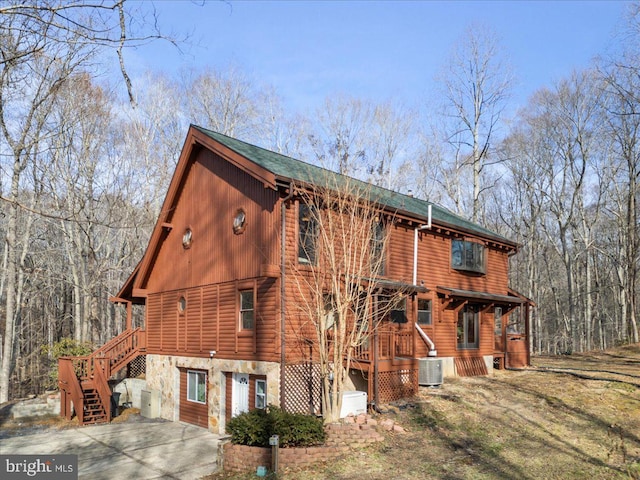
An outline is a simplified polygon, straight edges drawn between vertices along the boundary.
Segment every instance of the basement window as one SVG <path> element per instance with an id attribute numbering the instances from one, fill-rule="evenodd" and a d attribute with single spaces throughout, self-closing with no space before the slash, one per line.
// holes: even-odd
<path id="1" fill-rule="evenodd" d="M 206 404 L 206 372 L 194 370 L 187 370 L 187 400 L 193 402 L 202 404 Z"/>
<path id="2" fill-rule="evenodd" d="M 258 379 L 255 385 L 255 408 L 259 409 L 263 409 L 267 407 L 266 399 L 267 389 L 267 384 L 266 380 Z"/>

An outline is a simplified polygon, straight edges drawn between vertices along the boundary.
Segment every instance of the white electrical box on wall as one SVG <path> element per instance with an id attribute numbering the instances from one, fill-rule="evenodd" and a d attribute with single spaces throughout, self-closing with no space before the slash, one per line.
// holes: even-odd
<path id="1" fill-rule="evenodd" d="M 160 392 L 157 390 L 141 390 L 141 408 L 140 412 L 143 417 L 150 418 L 156 418 L 160 416 Z"/>

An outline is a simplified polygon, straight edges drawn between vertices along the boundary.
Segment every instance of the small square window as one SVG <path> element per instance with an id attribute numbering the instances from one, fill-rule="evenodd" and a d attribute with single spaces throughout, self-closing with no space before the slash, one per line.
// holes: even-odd
<path id="1" fill-rule="evenodd" d="M 240 292 L 240 328 L 243 330 L 250 330 L 254 328 L 254 290 L 246 290 Z"/>
<path id="2" fill-rule="evenodd" d="M 418 299 L 418 323 L 422 325 L 432 325 L 432 317 L 431 300 L 427 299 Z"/>
<path id="3" fill-rule="evenodd" d="M 451 245 L 451 265 L 453 269 L 481 273 L 485 273 L 485 247 L 483 244 L 460 240 L 452 240 Z"/>

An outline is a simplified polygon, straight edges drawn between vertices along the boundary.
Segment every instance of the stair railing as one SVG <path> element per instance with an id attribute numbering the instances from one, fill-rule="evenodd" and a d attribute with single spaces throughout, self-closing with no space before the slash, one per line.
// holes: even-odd
<path id="1" fill-rule="evenodd" d="M 114 338 L 91 354 L 95 357 L 104 357 L 109 359 L 110 363 L 110 371 L 115 373 L 131 360 L 132 353 L 136 353 L 146 347 L 146 332 L 140 328 L 126 331 Z"/>
<path id="2" fill-rule="evenodd" d="M 93 357 L 93 363 L 94 385 L 95 387 L 105 412 L 106 418 L 106 422 L 111 422 L 111 391 L 108 384 L 108 379 L 110 376 L 110 359 L 106 357 Z"/>
<path id="3" fill-rule="evenodd" d="M 137 356 L 146 348 L 146 332 L 140 328 L 128 330 L 114 338 L 88 356 L 78 357 L 62 357 L 58 359 L 59 377 L 59 386 L 61 391 L 70 393 L 79 421 L 83 425 L 84 417 L 84 397 L 82 387 L 82 382 L 89 381 L 93 383 L 107 415 L 107 421 L 111 420 L 111 394 L 108 379 Z M 67 400 L 61 394 L 61 402 Z"/>
<path id="4" fill-rule="evenodd" d="M 71 397 L 72 402 L 80 423 L 82 425 L 84 418 L 84 398 L 81 385 L 73 364 L 73 358 L 58 358 L 59 386 L 60 390 L 65 392 L 64 396 L 68 393 Z M 67 414 L 67 418 L 70 419 L 71 411 L 67 409 L 67 405 L 64 405 L 64 410 Z M 61 401 L 67 402 L 66 400 L 61 394 Z"/>

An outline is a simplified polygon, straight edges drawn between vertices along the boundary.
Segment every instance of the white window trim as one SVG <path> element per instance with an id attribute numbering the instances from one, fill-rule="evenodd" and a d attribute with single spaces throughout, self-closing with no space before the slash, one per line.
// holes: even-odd
<path id="1" fill-rule="evenodd" d="M 187 370 L 187 389 L 186 393 L 187 401 L 200 404 L 206 404 L 207 394 L 206 390 L 207 382 L 207 373 L 203 371 L 199 370 Z M 190 374 L 195 374 L 195 377 L 198 378 L 199 374 L 204 374 L 205 397 L 205 401 L 199 401 L 194 399 L 188 398 L 191 390 L 190 388 L 192 380 L 191 381 L 192 375 Z M 196 385 L 196 395 L 197 393 L 197 383 Z"/>
<path id="2" fill-rule="evenodd" d="M 255 384 L 255 395 L 254 404 L 255 408 L 258 408 L 263 409 L 267 407 L 267 381 L 264 379 L 256 379 Z M 263 397 L 264 401 L 264 406 L 262 407 L 258 407 L 258 399 L 259 397 Z M 264 393 L 260 395 L 258 385 L 261 383 L 265 384 L 264 385 Z"/>

